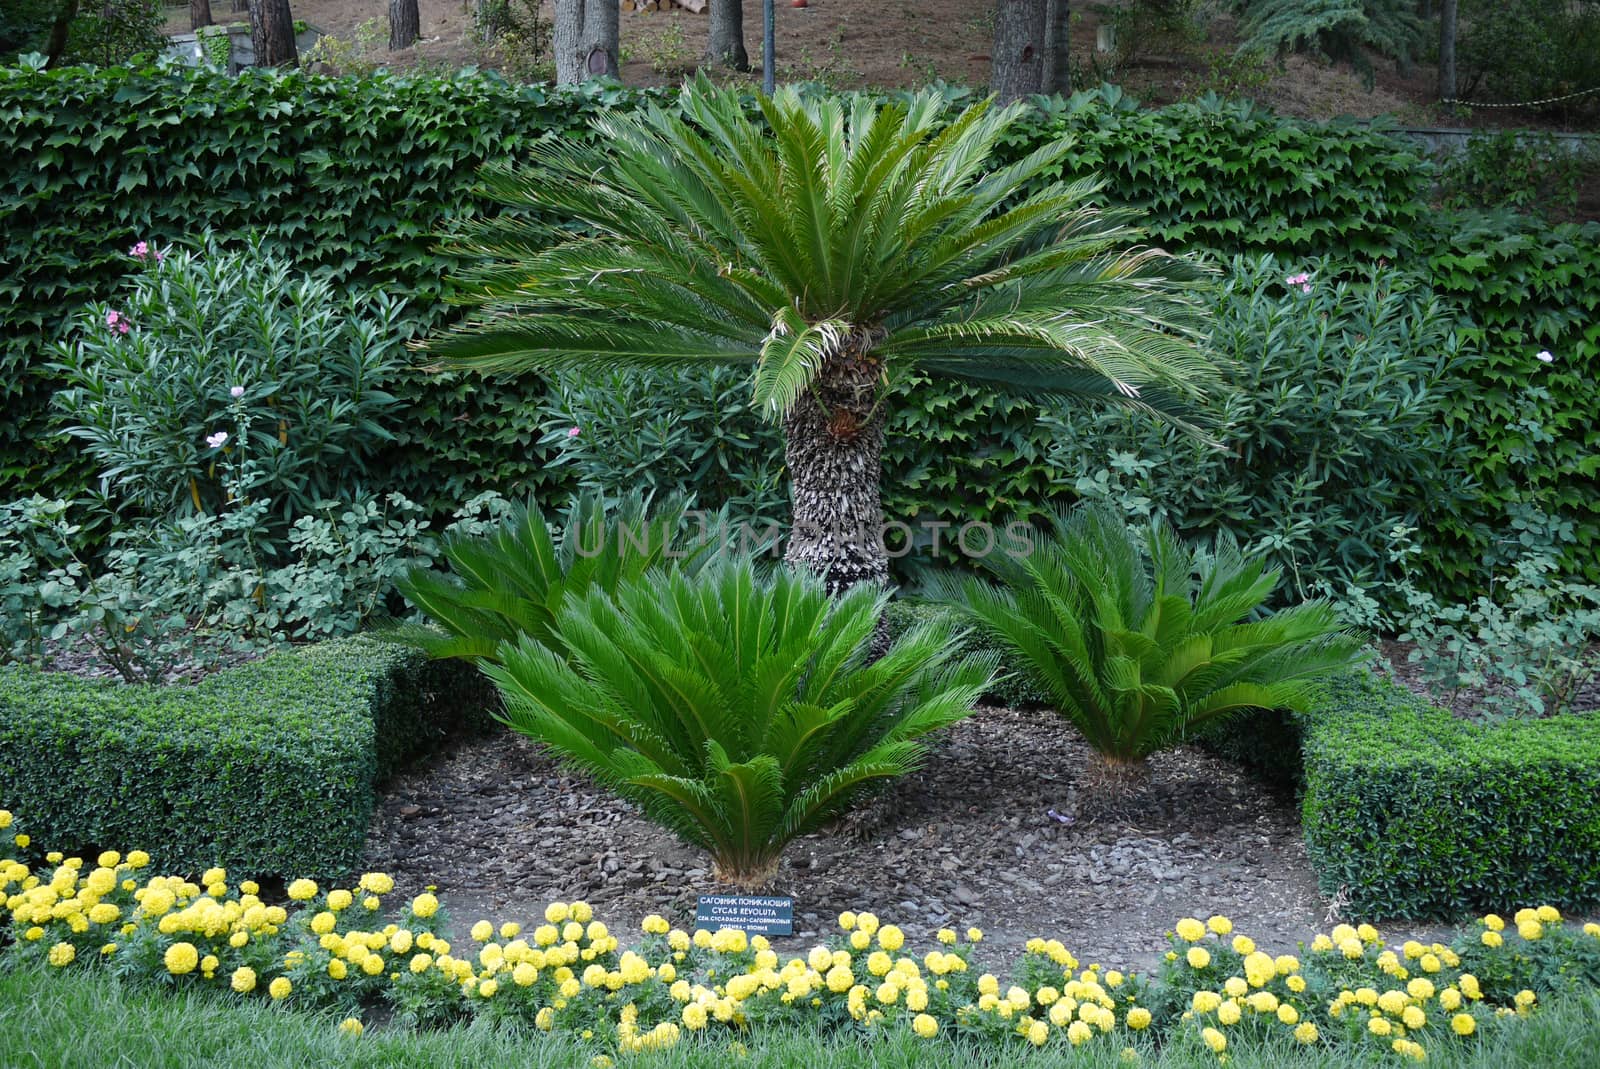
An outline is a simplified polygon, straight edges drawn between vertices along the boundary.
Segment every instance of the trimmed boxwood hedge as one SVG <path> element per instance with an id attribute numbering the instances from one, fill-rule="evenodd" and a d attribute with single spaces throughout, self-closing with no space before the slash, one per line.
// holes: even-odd
<path id="1" fill-rule="evenodd" d="M 1314 712 L 1300 719 L 1304 768 L 1303 825 L 1311 859 L 1324 893 L 1345 892 L 1353 913 L 1384 918 L 1451 917 L 1517 903 L 1547 903 L 1580 911 L 1600 904 L 1600 711 L 1486 724 L 1463 719 L 1426 703 L 1397 684 L 1363 671 L 1327 684 Z"/>
<path id="2" fill-rule="evenodd" d="M 112 844 L 138 845 L 169 870 L 198 872 L 213 864 L 246 868 L 253 874 L 337 876 L 358 865 L 375 803 L 374 785 L 427 745 L 486 709 L 489 695 L 476 670 L 454 662 L 433 662 L 411 649 L 360 637 L 280 653 L 214 675 L 192 686 L 132 686 L 15 666 L 0 667 L 0 805 L 29 813 L 30 832 L 42 843 L 77 852 Z"/>

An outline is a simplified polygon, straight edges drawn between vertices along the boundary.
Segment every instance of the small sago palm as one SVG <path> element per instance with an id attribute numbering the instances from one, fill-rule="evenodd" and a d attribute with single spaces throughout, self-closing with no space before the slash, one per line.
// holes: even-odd
<path id="1" fill-rule="evenodd" d="M 785 559 L 823 574 L 831 590 L 887 577 L 880 490 L 886 399 L 893 384 L 914 375 L 949 375 L 983 380 L 1045 400 L 1092 396 L 1183 417 L 1201 409 L 1218 382 L 1218 368 L 1195 347 L 1202 315 L 1193 297 L 1203 273 L 1195 265 L 1144 246 L 1130 216 L 1097 204 L 1098 181 L 1055 181 L 1072 142 L 1063 138 L 1003 165 L 996 150 L 1026 107 L 979 103 L 951 117 L 931 93 L 885 104 L 863 96 L 806 98 L 789 89 L 759 100 L 760 120 L 746 113 L 738 94 L 698 80 L 682 89 L 679 112 L 660 107 L 598 117 L 596 143 L 549 139 L 531 148 L 526 168 L 485 170 L 486 190 L 511 210 L 469 226 L 453 251 L 475 264 L 460 277 L 460 300 L 479 306 L 461 325 L 427 345 L 446 363 L 492 372 L 736 364 L 750 368 L 755 403 L 784 429 L 793 519 Z M 545 220 L 570 224 L 553 243 Z"/>
<path id="2" fill-rule="evenodd" d="M 484 669 L 503 695 L 506 722 L 639 806 L 648 817 L 712 855 L 718 879 L 749 889 L 769 881 L 785 843 L 839 814 L 862 788 L 911 771 L 925 753 L 921 738 L 966 717 L 993 674 L 994 660 L 956 655 L 958 632 L 949 624 L 929 624 L 906 633 L 874 662 L 865 656 L 885 595 L 861 586 L 832 601 L 816 578 L 784 569 L 764 579 L 749 560 L 717 562 L 696 574 L 656 572 L 620 584 L 611 597 L 597 590 L 562 605 L 545 646 L 526 636 L 503 645 Z"/>
<path id="3" fill-rule="evenodd" d="M 1210 551 L 1188 550 L 1163 523 L 1137 529 L 1106 509 L 1085 507 L 1057 517 L 1054 531 L 1034 538 L 1030 552 L 989 557 L 984 564 L 1000 583 L 968 577 L 943 581 L 939 593 L 990 636 L 1100 753 L 1112 778 L 1139 778 L 1146 757 L 1225 717 L 1253 709 L 1302 709 L 1312 682 L 1359 659 L 1362 638 L 1342 629 L 1327 603 L 1308 602 L 1270 614 L 1261 611 L 1281 578 L 1224 536 Z"/>
<path id="4" fill-rule="evenodd" d="M 575 497 L 554 533 L 537 505 L 517 506 L 493 530 L 481 535 L 447 537 L 441 550 L 450 570 L 442 573 L 429 568 L 414 568 L 395 585 L 410 603 L 429 618 L 431 626 L 407 625 L 390 632 L 390 637 L 419 647 L 435 658 L 461 658 L 479 662 L 494 659 L 501 644 L 525 636 L 547 642 L 557 614 L 566 602 L 596 589 L 609 592 L 659 566 L 673 565 L 693 571 L 722 548 L 710 539 L 697 537 L 693 524 L 686 523 L 687 504 L 679 498 L 665 499 L 650 509 L 637 493 L 609 508 L 597 492 Z"/>

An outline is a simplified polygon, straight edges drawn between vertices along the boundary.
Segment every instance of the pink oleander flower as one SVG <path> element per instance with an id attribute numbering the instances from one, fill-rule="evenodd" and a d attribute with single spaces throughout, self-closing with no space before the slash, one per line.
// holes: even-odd
<path id="1" fill-rule="evenodd" d="M 580 427 L 574 426 L 567 432 L 569 439 L 580 435 L 581 431 Z"/>
<path id="2" fill-rule="evenodd" d="M 143 241 L 139 241 L 129 249 L 129 255 L 138 259 L 143 259 L 149 254 L 149 247 L 147 242 Z"/>
<path id="3" fill-rule="evenodd" d="M 218 431 L 206 437 L 205 441 L 208 447 L 215 449 L 220 448 L 229 440 L 229 434 L 225 431 Z"/>
<path id="4" fill-rule="evenodd" d="M 116 327 L 120 319 L 120 313 L 114 310 L 108 310 L 105 315 L 105 322 L 108 327 Z"/>
<path id="5" fill-rule="evenodd" d="M 1302 272 L 1298 274 L 1289 276 L 1285 280 L 1285 284 L 1290 287 L 1303 286 L 1308 282 L 1310 277 L 1309 273 Z M 1309 292 L 1308 286 L 1306 291 Z"/>
<path id="6" fill-rule="evenodd" d="M 117 326 L 118 333 L 125 335 L 130 332 L 130 325 L 125 321 L 121 321 Z"/>
<path id="7" fill-rule="evenodd" d="M 1312 292 L 1312 288 L 1310 284 L 1304 284 L 1302 287 L 1302 292 L 1306 294 L 1310 294 Z"/>
<path id="8" fill-rule="evenodd" d="M 237 399 L 243 396 L 245 392 L 245 387 L 237 385 L 230 388 L 230 397 Z"/>

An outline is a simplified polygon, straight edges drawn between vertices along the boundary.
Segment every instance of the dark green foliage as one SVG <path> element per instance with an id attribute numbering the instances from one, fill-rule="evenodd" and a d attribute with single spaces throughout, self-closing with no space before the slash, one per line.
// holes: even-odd
<path id="1" fill-rule="evenodd" d="M 1329 605 L 1313 601 L 1264 616 L 1260 612 L 1280 577 L 1223 535 L 1209 551 L 1191 551 L 1162 523 L 1135 529 L 1108 508 L 1084 507 L 1056 518 L 1054 530 L 1035 537 L 1031 546 L 994 553 L 980 562 L 999 582 L 998 586 L 973 579 L 941 582 L 935 589 L 993 638 L 1107 761 L 1133 764 L 1217 721 L 1252 709 L 1304 708 L 1312 680 L 1351 664 L 1361 640 L 1342 631 Z"/>
<path id="2" fill-rule="evenodd" d="M 1326 260 L 1297 261 L 1267 256 L 1234 259 L 1214 305 L 1210 343 L 1234 363 L 1236 393 L 1229 397 L 1216 435 L 1221 449 L 1173 433 L 1155 422 L 1125 413 L 1072 411 L 1040 417 L 1056 491 L 1110 503 L 1136 518 L 1159 517 L 1193 540 L 1226 531 L 1288 577 L 1284 597 L 1340 594 L 1395 578 L 1389 555 L 1390 533 L 1398 523 L 1413 528 L 1466 507 L 1471 487 L 1458 457 L 1459 447 L 1443 419 L 1466 364 L 1456 308 L 1432 295 L 1415 273 L 1374 265 L 1346 270 Z"/>
<path id="3" fill-rule="evenodd" d="M 1508 721 L 1489 727 L 1436 709 L 1394 684 L 1361 672 L 1329 683 L 1306 721 L 1303 821 L 1311 858 L 1324 893 L 1345 892 L 1354 914 L 1381 917 L 1447 917 L 1519 903 L 1550 903 L 1562 908 L 1589 909 L 1600 903 L 1600 717 L 1600 712 Z"/>
<path id="4" fill-rule="evenodd" d="M 1468 341 L 1480 354 L 1462 367 L 1463 380 L 1449 394 L 1447 418 L 1456 429 L 1469 472 L 1478 485 L 1471 512 L 1439 524 L 1448 540 L 1426 562 L 1442 578 L 1428 584 L 1438 593 L 1464 598 L 1482 581 L 1482 564 L 1513 506 L 1529 505 L 1571 526 L 1573 541 L 1566 549 L 1565 569 L 1600 584 L 1600 431 L 1600 224 L 1549 224 L 1525 215 L 1445 215 L 1428 259 L 1434 290 L 1459 301 L 1469 317 Z"/>
<path id="5" fill-rule="evenodd" d="M 574 500 L 554 534 L 537 505 L 518 506 L 488 535 L 447 537 L 442 550 L 452 572 L 442 575 L 427 568 L 416 568 L 396 584 L 401 593 L 432 622 L 433 627 L 411 626 L 394 631 L 394 636 L 438 658 L 463 658 L 477 662 L 497 660 L 502 644 L 524 638 L 547 643 L 564 604 L 596 590 L 607 593 L 668 562 L 689 569 L 701 566 L 717 546 L 686 526 L 684 500 L 668 499 L 647 510 L 643 497 L 636 493 L 608 511 L 604 497 L 591 491 Z"/>
<path id="6" fill-rule="evenodd" d="M 70 498 L 88 479 L 44 426 L 52 383 L 42 366 L 44 347 L 71 312 L 108 295 L 132 265 L 125 250 L 141 239 L 162 245 L 209 227 L 228 241 L 259 231 L 263 248 L 344 287 L 374 286 L 407 301 L 414 317 L 407 329 L 431 327 L 447 314 L 442 276 L 450 257 L 434 251 L 438 233 L 485 206 L 473 193 L 477 164 L 519 157 L 539 136 L 583 135 L 589 117 L 616 99 L 651 95 L 592 86 L 556 93 L 542 87 L 512 87 L 490 76 L 341 79 L 257 69 L 234 76 L 200 70 L 64 69 L 48 71 L 0 68 L 0 339 L 0 398 L 11 416 L 0 430 L 0 498 L 44 486 Z M 392 486 L 440 512 L 489 485 L 515 496 L 544 486 L 533 402 L 543 389 L 537 381 L 506 387 L 415 377 L 400 389 L 409 433 L 393 446 Z"/>
<path id="7" fill-rule="evenodd" d="M 1596 57 L 1600 55 L 1600 0 L 1552 3 L 1547 0 L 1461 0 L 1458 51 L 1461 99 L 1520 103 L 1564 95 L 1596 86 Z M 1536 109 L 1565 117 L 1600 112 L 1600 93 Z"/>
<path id="8" fill-rule="evenodd" d="M 693 575 L 655 571 L 620 584 L 611 598 L 596 589 L 561 606 L 544 647 L 527 636 L 501 646 L 497 662 L 484 667 L 505 698 L 506 722 L 639 806 L 648 817 L 712 855 L 719 880 L 756 887 L 770 879 L 785 844 L 839 814 L 864 789 L 912 771 L 924 756 L 923 737 L 965 718 L 993 672 L 993 659 L 958 655 L 951 626 L 933 623 L 912 627 L 874 661 L 866 653 L 887 596 L 862 583 L 831 599 L 820 579 L 784 568 L 760 578 L 752 561 L 722 562 Z"/>
<path id="9" fill-rule="evenodd" d="M 160 0 L 84 0 L 70 26 L 63 61 L 109 67 L 140 59 L 149 60 L 160 54 L 167 42 L 162 31 L 165 19 Z"/>
<path id="10" fill-rule="evenodd" d="M 1441 161 L 1438 175 L 1440 200 L 1446 208 L 1471 210 L 1493 205 L 1542 216 L 1559 218 L 1576 210 L 1580 191 L 1586 179 L 1600 174 L 1600 137 L 1591 138 L 1588 145 L 1573 146 L 1547 132 L 1513 129 L 1472 133 L 1463 150 Z"/>
<path id="11" fill-rule="evenodd" d="M 1241 0 L 1244 40 L 1239 49 L 1281 55 L 1293 51 L 1311 52 L 1333 60 L 1351 63 L 1372 84 L 1373 72 L 1364 52 L 1369 49 L 1396 59 L 1403 69 L 1408 66 L 1424 41 L 1425 24 L 1412 0 Z"/>
<path id="12" fill-rule="evenodd" d="M 470 669 L 430 662 L 417 652 L 352 638 L 284 653 L 216 674 L 192 686 L 127 686 L 14 666 L 0 666 L 0 797 L 27 814 L 37 838 L 74 853 L 118 843 L 147 849 L 160 867 L 193 873 L 216 863 L 268 876 L 336 875 L 358 865 L 374 804 L 373 786 L 455 723 L 483 710 L 489 697 Z"/>
<path id="13" fill-rule="evenodd" d="M 959 641 L 958 651 L 963 654 L 994 658 L 998 666 L 997 674 L 985 691 L 984 700 L 1014 708 L 1035 708 L 1050 704 L 1049 696 L 1007 662 L 1007 652 L 981 633 L 968 630 Z M 961 625 L 960 615 L 948 605 L 909 598 L 899 598 L 889 603 L 883 616 L 891 638 L 897 638 L 914 627 L 925 624 L 939 624 L 953 629 Z"/>

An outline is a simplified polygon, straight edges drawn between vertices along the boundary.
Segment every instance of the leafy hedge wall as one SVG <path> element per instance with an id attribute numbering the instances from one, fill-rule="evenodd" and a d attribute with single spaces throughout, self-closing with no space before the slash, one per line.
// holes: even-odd
<path id="1" fill-rule="evenodd" d="M 346 639 L 282 654 L 216 674 L 193 686 L 130 686 L 13 666 L 0 666 L 0 798 L 25 799 L 39 838 L 71 851 L 124 842 L 147 843 L 152 857 L 180 872 L 213 866 L 244 866 L 270 875 L 341 874 L 359 862 L 374 805 L 374 784 L 450 727 L 484 708 L 488 696 L 472 669 L 427 659 L 413 650 L 368 639 Z"/>
<path id="2" fill-rule="evenodd" d="M 266 248 L 352 284 L 375 285 L 411 299 L 415 326 L 428 328 L 448 316 L 442 275 L 453 265 L 434 250 L 435 235 L 482 205 L 473 192 L 477 164 L 512 157 L 539 136 L 581 136 L 601 108 L 631 108 L 659 92 L 593 87 L 561 91 L 511 86 L 491 76 L 335 78 L 253 70 L 234 78 L 205 71 L 0 69 L 0 344 L 0 394 L 20 417 L 0 429 L 0 499 L 38 488 L 71 496 L 82 481 L 61 446 L 40 448 L 50 381 L 40 366 L 41 344 L 73 309 L 106 292 L 130 266 L 124 251 L 138 239 L 166 242 L 209 227 L 226 236 L 261 230 Z M 1162 240 L 1236 248 L 1393 254 L 1417 211 L 1421 163 L 1395 140 L 1364 128 L 1302 124 L 1231 106 L 1184 105 L 1143 113 L 1111 92 L 1080 95 L 1020 126 L 1011 148 L 1022 153 L 1042 139 L 1072 134 L 1082 147 L 1068 165 L 1074 174 L 1105 170 L 1109 197 L 1147 209 Z M 967 386 L 939 384 L 903 407 L 887 463 L 903 497 L 942 517 L 966 517 L 1043 492 L 1048 472 L 1031 437 L 1035 410 L 1024 402 L 989 400 Z M 431 505 L 459 501 L 475 488 L 537 489 L 549 482 L 532 415 L 540 383 L 452 379 L 413 382 L 393 488 Z"/>
<path id="3" fill-rule="evenodd" d="M 1483 725 L 1432 707 L 1397 685 L 1362 672 L 1329 685 L 1315 712 L 1302 719 L 1304 769 L 1303 824 L 1311 859 L 1324 893 L 1347 892 L 1351 910 L 1364 915 L 1394 917 L 1454 916 L 1514 901 L 1538 901 L 1583 911 L 1600 901 L 1600 711 Z"/>
<path id="4" fill-rule="evenodd" d="M 1455 530 L 1459 551 L 1440 555 L 1435 565 L 1463 587 L 1488 549 L 1489 529 L 1512 504 L 1532 504 L 1571 523 L 1575 537 L 1566 564 L 1592 582 L 1600 582 L 1600 329 L 1600 223 L 1551 225 L 1528 216 L 1505 213 L 1494 215 L 1453 215 L 1439 219 L 1427 259 L 1435 291 L 1457 299 L 1471 314 L 1470 342 L 1479 355 L 1464 367 L 1469 386 L 1453 394 L 1450 417 L 1468 443 L 1463 455 L 1478 483 L 1477 512 Z"/>

